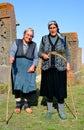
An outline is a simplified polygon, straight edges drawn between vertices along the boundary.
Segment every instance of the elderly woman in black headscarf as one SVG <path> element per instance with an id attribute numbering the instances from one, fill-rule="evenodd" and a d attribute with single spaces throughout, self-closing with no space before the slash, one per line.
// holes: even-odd
<path id="1" fill-rule="evenodd" d="M 50 21 L 48 24 L 49 34 L 46 35 L 42 37 L 42 38 L 39 49 L 39 57 L 42 58 L 41 76 L 41 83 L 40 92 L 40 96 L 46 96 L 47 98 L 47 106 L 48 110 L 46 114 L 46 117 L 49 118 L 52 116 L 53 96 L 54 97 L 57 99 L 58 107 L 58 112 L 61 119 L 66 119 L 67 117 L 65 113 L 64 112 L 64 99 L 67 98 L 67 71 L 71 70 L 70 69 L 70 52 L 68 46 L 68 42 L 66 41 L 66 37 L 62 35 L 59 31 L 59 29 L 58 25 L 56 21 Z"/>

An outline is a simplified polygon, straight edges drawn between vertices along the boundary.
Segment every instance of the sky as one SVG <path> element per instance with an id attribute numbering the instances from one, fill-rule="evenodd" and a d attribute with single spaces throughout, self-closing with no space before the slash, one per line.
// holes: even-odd
<path id="1" fill-rule="evenodd" d="M 83 46 L 84 39 L 83 41 L 84 33 L 84 0 L 49 0 L 0 0 L 0 3 L 8 2 L 14 6 L 14 10 L 16 19 L 20 25 L 21 26 L 17 26 L 17 38 L 22 38 L 24 30 L 30 27 L 34 29 L 34 36 L 33 41 L 35 41 L 37 43 L 38 49 L 39 47 L 42 36 L 48 34 L 48 22 L 52 20 L 54 20 L 58 23 L 59 29 L 60 32 L 62 33 L 66 32 L 68 33 L 72 32 L 76 32 L 78 36 L 79 43 L 79 47 L 82 48 L 82 63 L 84 63 L 84 44 Z"/>

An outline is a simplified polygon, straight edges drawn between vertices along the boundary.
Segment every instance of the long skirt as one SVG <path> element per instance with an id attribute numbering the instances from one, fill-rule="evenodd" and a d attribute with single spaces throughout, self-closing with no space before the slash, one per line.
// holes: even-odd
<path id="1" fill-rule="evenodd" d="M 14 95 L 14 90 L 19 90 L 24 93 L 28 93 L 34 91 L 36 91 L 36 72 L 30 73 L 28 71 L 29 67 L 32 65 L 32 61 L 25 58 L 16 58 L 15 62 L 13 63 L 12 70 L 12 79 L 13 93 Z"/>
<path id="2" fill-rule="evenodd" d="M 49 98 L 54 97 L 56 97 L 58 99 L 63 99 L 67 97 L 67 75 L 66 70 L 62 71 L 59 71 L 55 68 L 51 68 L 47 70 L 46 71 L 42 70 L 41 75 L 41 81 L 40 92 L 40 96 L 45 96 Z"/>

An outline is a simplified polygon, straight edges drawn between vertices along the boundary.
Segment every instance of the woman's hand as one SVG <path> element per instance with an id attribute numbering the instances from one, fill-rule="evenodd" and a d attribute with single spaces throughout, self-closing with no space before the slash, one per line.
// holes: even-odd
<path id="1" fill-rule="evenodd" d="M 49 58 L 49 56 L 47 54 L 43 53 L 42 52 L 42 57 L 44 60 L 48 60 Z"/>
<path id="2" fill-rule="evenodd" d="M 71 69 L 70 63 L 68 62 L 67 61 L 67 66 L 66 67 L 67 71 L 70 71 Z"/>
<path id="3" fill-rule="evenodd" d="M 35 66 L 33 64 L 28 70 L 29 73 L 31 73 L 35 71 Z"/>
<path id="4" fill-rule="evenodd" d="M 9 60 L 9 62 L 11 65 L 14 61 L 14 57 L 10 57 Z"/>

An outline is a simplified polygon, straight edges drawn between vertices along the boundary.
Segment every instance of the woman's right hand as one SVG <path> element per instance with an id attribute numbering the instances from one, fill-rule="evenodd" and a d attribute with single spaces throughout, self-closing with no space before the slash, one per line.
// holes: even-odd
<path id="1" fill-rule="evenodd" d="M 49 58 L 49 56 L 47 54 L 43 53 L 42 52 L 42 57 L 44 60 L 48 60 Z"/>
<path id="2" fill-rule="evenodd" d="M 9 62 L 11 65 L 14 61 L 14 57 L 10 57 L 9 60 Z"/>

